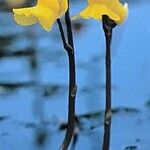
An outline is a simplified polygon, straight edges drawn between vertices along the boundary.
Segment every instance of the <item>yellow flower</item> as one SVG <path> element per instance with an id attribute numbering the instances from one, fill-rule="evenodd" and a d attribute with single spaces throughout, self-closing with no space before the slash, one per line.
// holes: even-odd
<path id="1" fill-rule="evenodd" d="M 80 16 L 86 19 L 90 18 L 91 17 L 97 20 L 102 19 L 102 15 L 107 15 L 118 24 L 120 24 L 127 18 L 128 14 L 128 5 L 126 4 L 122 5 L 119 0 L 88 0 L 88 7 L 83 10 L 80 14 Z"/>
<path id="2" fill-rule="evenodd" d="M 68 5 L 67 0 L 38 0 L 36 6 L 32 7 L 17 9 L 13 9 L 14 17 L 15 20 L 17 24 L 24 26 L 34 25 L 34 24 L 38 23 L 47 31 L 51 30 L 51 28 L 55 21 L 63 15 L 64 15 L 68 7 Z"/>

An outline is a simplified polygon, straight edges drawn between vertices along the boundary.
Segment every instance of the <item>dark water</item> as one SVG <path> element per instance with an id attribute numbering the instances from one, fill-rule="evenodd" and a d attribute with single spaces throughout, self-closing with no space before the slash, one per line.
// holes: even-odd
<path id="1" fill-rule="evenodd" d="M 54 150 L 58 149 L 63 139 L 65 131 L 64 130 L 67 117 L 67 91 L 68 67 L 67 56 L 61 44 L 57 24 L 55 24 L 52 31 L 48 33 L 37 25 L 30 27 L 21 27 L 15 24 L 9 8 L 1 0 L 0 3 L 0 68 L 0 149 L 7 150 L 13 149 L 14 150 Z M 149 88 L 150 82 L 150 43 L 150 28 L 149 24 L 150 20 L 150 7 L 147 1 L 128 1 L 130 13 L 127 21 L 122 25 L 115 29 L 112 47 L 113 53 L 112 59 L 113 67 L 112 77 L 113 79 L 113 115 L 111 139 L 111 150 L 150 150 L 150 145 L 149 143 L 150 139 L 149 133 L 150 127 L 150 92 Z M 75 150 L 79 150 L 83 149 L 90 150 L 98 150 L 101 148 L 103 135 L 103 116 L 105 93 L 104 88 L 105 84 L 104 79 L 104 46 L 104 37 L 100 22 L 92 20 L 80 20 L 78 21 L 73 21 L 74 27 L 74 32 L 77 67 L 77 78 L 78 88 L 76 109 L 78 122 L 75 132 L 75 138 L 77 141 L 75 144 Z M 85 3 L 83 0 L 79 5 L 79 1 L 72 3 L 72 16 L 84 7 Z"/>

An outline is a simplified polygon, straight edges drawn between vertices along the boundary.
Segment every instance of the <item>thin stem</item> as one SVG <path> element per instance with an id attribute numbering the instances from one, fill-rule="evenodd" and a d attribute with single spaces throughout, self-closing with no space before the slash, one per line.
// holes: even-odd
<path id="1" fill-rule="evenodd" d="M 65 18 L 67 29 L 68 44 L 72 47 L 72 51 L 68 51 L 69 67 L 69 100 L 68 104 L 69 102 L 68 111 L 68 124 L 66 133 L 64 141 L 63 140 L 62 150 L 67 150 L 68 147 L 71 141 L 73 134 L 74 130 L 75 116 L 75 100 L 77 88 L 76 83 L 76 77 L 75 64 L 74 47 L 73 39 L 72 28 L 70 17 L 69 8 L 68 9 L 65 15 Z M 69 4 L 69 0 L 68 1 L 68 6 Z"/>
<path id="2" fill-rule="evenodd" d="M 61 22 L 60 19 L 57 19 L 57 21 L 59 29 L 61 36 L 63 44 L 64 49 L 69 53 L 69 51 L 73 51 L 73 49 L 66 41 L 66 40 L 63 27 Z"/>
<path id="3" fill-rule="evenodd" d="M 70 4 L 70 0 L 68 0 L 68 9 L 65 15 L 65 20 L 67 28 L 67 33 L 69 46 L 70 44 L 74 50 L 74 46 L 73 37 L 72 26 L 70 16 L 70 10 L 69 6 Z"/>
<path id="4" fill-rule="evenodd" d="M 72 30 L 71 19 L 70 20 L 69 5 L 69 0 L 68 1 L 68 9 L 65 15 L 65 20 L 67 28 L 67 32 L 68 44 L 66 41 L 64 33 L 60 20 L 57 20 L 57 22 L 59 26 L 59 28 L 61 35 L 64 47 L 66 50 L 68 55 L 69 65 L 69 89 L 68 104 L 69 102 L 68 109 L 68 121 L 66 134 L 62 145 L 61 148 L 61 150 L 67 150 L 68 147 L 71 141 L 73 134 L 74 130 L 75 116 L 75 99 L 77 90 L 76 81 L 76 76 L 75 63 L 74 46 Z"/>
<path id="5" fill-rule="evenodd" d="M 64 48 L 67 49 L 66 45 L 67 45 L 66 39 L 65 36 L 63 27 L 61 22 L 60 19 L 57 19 L 57 21 L 59 29 L 61 36 Z"/>
<path id="6" fill-rule="evenodd" d="M 106 42 L 106 54 L 105 58 L 106 74 L 106 104 L 105 109 L 104 126 L 104 131 L 103 146 L 103 150 L 109 150 L 110 144 L 110 138 L 111 122 L 111 46 L 112 34 L 112 30 L 116 25 L 117 24 L 106 15 L 103 15 L 102 19 L 103 25 L 103 29 L 105 34 Z"/>

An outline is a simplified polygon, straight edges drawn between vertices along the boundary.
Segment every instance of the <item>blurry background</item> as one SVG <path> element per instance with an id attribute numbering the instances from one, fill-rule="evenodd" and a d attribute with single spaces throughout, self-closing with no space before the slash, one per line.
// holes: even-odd
<path id="1" fill-rule="evenodd" d="M 26 0 L 0 0 L 0 149 L 7 150 L 57 150 L 62 142 L 64 136 L 67 118 L 67 110 L 68 92 L 67 88 L 68 80 L 68 66 L 67 55 L 63 48 L 58 30 L 57 24 L 54 25 L 51 32 L 46 32 L 38 25 L 27 27 L 23 27 L 19 26 L 13 21 L 12 8 L 23 7 L 33 5 L 36 1 Z M 112 47 L 112 75 L 113 109 L 113 116 L 111 138 L 111 150 L 150 150 L 150 137 L 149 133 L 150 129 L 150 44 L 150 8 L 149 1 L 137 0 L 127 0 L 130 12 L 127 21 L 123 24 L 115 29 L 113 36 Z M 105 101 L 105 70 L 104 66 L 105 50 L 105 41 L 100 22 L 92 20 L 81 20 L 73 21 L 76 56 L 78 90 L 76 102 L 76 126 L 73 143 L 69 149 L 79 150 L 83 149 L 90 150 L 101 150 L 103 134 L 103 113 Z M 86 6 L 86 0 L 72 0 L 71 5 L 71 13 L 73 17 Z"/>

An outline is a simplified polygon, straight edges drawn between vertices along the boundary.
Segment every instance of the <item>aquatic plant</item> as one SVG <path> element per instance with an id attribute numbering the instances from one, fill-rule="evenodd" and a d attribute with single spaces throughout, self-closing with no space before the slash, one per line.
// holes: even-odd
<path id="1" fill-rule="evenodd" d="M 105 35 L 106 43 L 106 54 L 105 58 L 106 76 L 106 84 L 105 88 L 106 92 L 105 98 L 106 97 L 105 111 L 104 124 L 104 131 L 103 146 L 103 150 L 109 150 L 110 140 L 111 119 L 111 100 L 112 102 L 111 93 L 111 46 L 112 34 L 113 28 L 120 24 L 124 22 L 128 15 L 128 4 L 122 5 L 119 0 L 88 0 L 88 6 L 78 15 L 73 18 L 77 18 L 81 16 L 81 17 L 85 19 L 93 18 L 99 21 L 100 20 L 102 20 L 102 24 Z"/>
<path id="2" fill-rule="evenodd" d="M 66 133 L 65 138 L 61 147 L 62 150 L 66 150 L 68 147 L 71 141 L 73 134 L 74 130 L 75 118 L 75 99 L 77 90 L 76 79 L 76 70 L 75 63 L 74 46 L 73 35 L 72 30 L 72 26 L 70 17 L 69 6 L 69 0 L 68 1 L 68 9 L 66 13 L 65 14 L 65 20 L 67 28 L 67 40 L 66 40 L 62 24 L 59 18 L 57 21 L 58 25 L 59 25 L 59 29 L 61 34 L 62 42 L 63 40 L 63 45 L 66 51 L 67 51 L 69 62 L 69 97 L 68 116 L 68 120 L 67 129 Z"/>
<path id="3" fill-rule="evenodd" d="M 33 25 L 39 23 L 46 31 L 50 31 L 55 21 L 57 21 L 64 49 L 66 50 L 68 56 L 69 66 L 69 89 L 68 104 L 69 102 L 68 111 L 68 118 L 67 129 L 65 137 L 63 143 L 61 147 L 62 150 L 66 150 L 70 144 L 73 134 L 74 130 L 75 118 L 75 99 L 77 90 L 76 81 L 75 55 L 74 54 L 74 45 L 72 29 L 72 25 L 70 17 L 70 13 L 69 0 L 38 0 L 36 5 L 32 7 L 23 8 L 17 9 L 13 9 L 14 17 L 15 21 L 20 25 L 25 26 Z M 109 150 L 110 140 L 111 118 L 111 44 L 113 28 L 120 24 L 124 22 L 128 15 L 128 8 L 127 4 L 122 5 L 119 0 L 88 0 L 88 6 L 76 16 L 74 18 L 76 19 L 80 17 L 87 19 L 92 18 L 98 20 L 102 20 L 102 24 L 105 35 L 106 43 L 106 55 L 105 59 L 106 73 L 106 100 L 104 126 L 103 150 Z M 64 32 L 63 26 L 60 19 L 65 14 L 65 22 L 67 30 L 67 37 Z"/>
<path id="4" fill-rule="evenodd" d="M 19 24 L 19 25 L 26 26 L 33 25 L 37 23 L 39 23 L 46 31 L 50 31 L 55 21 L 57 20 L 57 21 L 61 35 L 62 40 L 64 48 L 67 51 L 69 63 L 69 96 L 68 101 L 69 105 L 68 110 L 68 121 L 66 134 L 63 143 L 61 147 L 62 150 L 66 150 L 68 147 L 71 141 L 74 129 L 75 113 L 75 100 L 77 88 L 76 83 L 75 63 L 74 46 L 71 21 L 69 10 L 69 0 L 38 0 L 37 5 L 33 7 L 28 8 L 14 9 L 13 8 L 15 22 Z M 65 19 L 67 30 L 67 41 L 64 34 L 64 30 L 61 22 L 60 19 L 65 13 Z"/>

